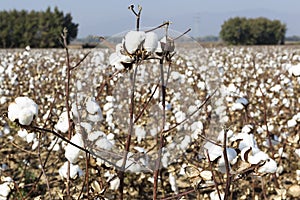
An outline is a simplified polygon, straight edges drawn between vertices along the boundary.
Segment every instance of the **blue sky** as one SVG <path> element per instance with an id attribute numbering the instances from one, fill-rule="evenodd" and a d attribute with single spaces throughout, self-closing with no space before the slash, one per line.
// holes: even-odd
<path id="1" fill-rule="evenodd" d="M 278 19 L 285 23 L 288 29 L 286 36 L 296 35 L 300 35 L 300 26 L 298 22 L 300 18 L 300 0 L 184 0 L 108 0 L 110 1 L 94 0 L 77 1 L 75 0 L 0 0 L 0 10 L 22 9 L 29 10 L 45 10 L 49 5 L 52 9 L 56 6 L 65 13 L 71 13 L 74 22 L 79 24 L 79 28 L 78 37 L 85 37 L 89 35 L 107 36 L 116 34 L 131 29 L 135 28 L 135 19 L 133 15 L 127 8 L 130 4 L 139 5 L 143 6 L 141 22 L 141 26 L 146 27 L 160 25 L 163 21 L 170 20 L 172 23 L 171 29 L 182 32 L 192 27 L 191 35 L 195 36 L 218 35 L 220 28 L 224 21 L 232 17 L 238 16 L 245 17 L 266 17 L 270 19 Z"/>

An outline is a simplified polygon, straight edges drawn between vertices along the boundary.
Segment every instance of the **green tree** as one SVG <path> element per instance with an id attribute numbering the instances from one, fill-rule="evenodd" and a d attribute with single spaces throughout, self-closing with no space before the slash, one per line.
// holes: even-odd
<path id="1" fill-rule="evenodd" d="M 0 48 L 7 48 L 24 47 L 29 44 L 32 47 L 50 48 L 57 47 L 61 47 L 60 36 L 65 26 L 68 30 L 68 34 L 67 43 L 76 38 L 78 30 L 78 24 L 73 23 L 71 14 L 67 13 L 65 16 L 56 6 L 52 12 L 49 6 L 45 11 L 33 11 L 29 12 L 24 10 L 19 11 L 15 10 L 9 11 L 0 11 Z"/>
<path id="2" fill-rule="evenodd" d="M 224 22 L 221 28 L 220 34 L 220 38 L 224 41 L 229 44 L 238 45 L 250 45 L 273 44 L 283 44 L 286 31 L 286 25 L 281 23 L 279 20 L 275 20 L 271 21 L 271 20 L 264 18 L 259 18 L 251 19 L 236 17 L 228 20 Z"/>

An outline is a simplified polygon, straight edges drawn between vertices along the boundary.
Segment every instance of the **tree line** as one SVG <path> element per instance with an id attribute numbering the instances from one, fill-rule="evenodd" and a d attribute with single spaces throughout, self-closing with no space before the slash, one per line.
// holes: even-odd
<path id="1" fill-rule="evenodd" d="M 0 11 L 0 48 L 22 48 L 28 45 L 34 48 L 53 48 L 62 46 L 61 41 L 61 34 L 64 28 L 68 28 L 67 43 L 76 38 L 78 31 L 78 24 L 72 22 L 72 17 L 70 13 L 65 14 L 56 7 L 52 11 L 49 6 L 45 11 L 30 11 L 23 10 L 19 11 L 15 10 L 7 11 Z"/>
<path id="2" fill-rule="evenodd" d="M 225 42 L 229 44 L 238 45 L 263 45 L 280 44 L 284 44 L 285 38 L 285 34 L 287 29 L 285 24 L 282 23 L 278 20 L 271 20 L 262 17 L 258 18 L 235 17 L 228 20 L 224 22 L 221 28 L 220 34 L 220 38 Z"/>

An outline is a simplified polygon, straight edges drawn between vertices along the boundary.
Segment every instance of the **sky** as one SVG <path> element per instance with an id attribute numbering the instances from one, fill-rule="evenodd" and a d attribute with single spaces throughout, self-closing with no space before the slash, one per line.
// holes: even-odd
<path id="1" fill-rule="evenodd" d="M 142 6 L 141 23 L 141 27 L 155 27 L 166 21 L 172 21 L 171 29 L 182 32 L 190 28 L 193 30 L 188 34 L 195 36 L 206 36 L 211 35 L 218 36 L 222 23 L 232 17 L 249 17 L 253 18 L 260 17 L 266 17 L 270 19 L 277 19 L 287 25 L 287 36 L 297 35 L 300 36 L 300 26 L 298 21 L 300 18 L 300 0 L 111 0 L 107 1 L 99 0 L 87 0 L 83 1 L 75 0 L 0 0 L 0 10 L 10 10 L 15 9 L 20 10 L 24 9 L 29 11 L 33 10 L 42 11 L 50 6 L 52 9 L 56 6 L 65 13 L 70 13 L 73 18 L 73 22 L 79 24 L 78 38 L 86 37 L 90 35 L 95 36 L 111 36 L 126 31 L 131 30 L 135 28 L 135 18 L 132 12 L 127 9 L 129 5 Z"/>

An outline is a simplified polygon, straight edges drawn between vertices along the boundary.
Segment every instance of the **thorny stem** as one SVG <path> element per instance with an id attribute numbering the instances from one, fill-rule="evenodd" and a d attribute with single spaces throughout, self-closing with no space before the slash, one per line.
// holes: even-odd
<path id="1" fill-rule="evenodd" d="M 131 88 L 132 86 L 131 90 L 130 107 L 130 121 L 128 133 L 126 143 L 121 169 L 119 172 L 120 185 L 119 186 L 120 199 L 123 199 L 124 181 L 125 168 L 127 159 L 128 153 L 130 149 L 131 137 L 133 133 L 134 123 L 134 108 L 135 106 L 134 101 L 135 89 L 135 85 L 137 73 L 137 69 L 138 65 L 136 65 L 133 71 L 130 72 Z"/>

